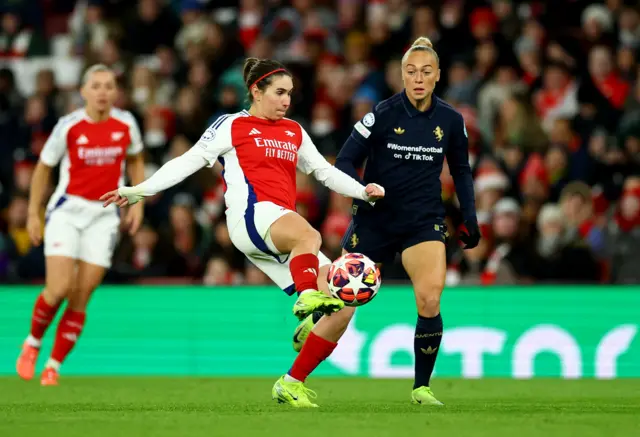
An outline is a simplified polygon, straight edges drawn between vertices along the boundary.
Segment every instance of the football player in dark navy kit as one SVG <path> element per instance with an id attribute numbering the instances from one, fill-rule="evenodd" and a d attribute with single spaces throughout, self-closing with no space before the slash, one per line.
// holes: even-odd
<path id="1" fill-rule="evenodd" d="M 443 325 L 440 310 L 440 298 L 445 284 L 446 268 L 446 244 L 445 208 L 442 202 L 440 177 L 445 157 L 453 177 L 466 231 L 460 238 L 467 249 L 476 247 L 481 237 L 476 216 L 472 172 L 469 164 L 467 131 L 462 115 L 432 93 L 440 77 L 439 58 L 428 38 L 418 38 L 405 54 L 402 61 L 404 91 L 376 105 L 374 110 L 357 123 L 337 158 L 336 167 L 358 179 L 357 169 L 366 161 L 363 181 L 375 181 L 385 187 L 386 195 L 373 206 L 356 200 L 353 206 L 353 219 L 342 243 L 344 251 L 362 253 L 377 263 L 391 262 L 400 252 L 403 265 L 414 287 L 418 313 L 414 342 L 415 364 L 415 379 L 412 402 L 417 404 L 442 405 L 434 396 L 430 388 L 430 380 L 442 339 Z M 296 332 L 299 342 L 314 319 L 302 323 Z M 350 318 L 355 310 L 348 307 L 331 317 Z"/>

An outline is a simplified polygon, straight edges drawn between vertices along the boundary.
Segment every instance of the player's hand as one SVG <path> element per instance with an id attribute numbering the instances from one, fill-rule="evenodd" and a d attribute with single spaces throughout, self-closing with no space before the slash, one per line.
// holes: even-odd
<path id="1" fill-rule="evenodd" d="M 128 212 L 125 218 L 125 225 L 128 229 L 130 236 L 135 235 L 139 229 L 143 221 L 144 215 L 144 203 L 137 203 L 129 208 Z"/>
<path id="2" fill-rule="evenodd" d="M 460 240 L 465 244 L 464 249 L 470 249 L 474 248 L 478 245 L 481 238 L 480 230 L 477 221 L 465 221 L 466 232 L 461 230 Z"/>
<path id="3" fill-rule="evenodd" d="M 113 203 L 114 203 L 121 208 L 127 205 L 128 201 L 126 197 L 122 197 L 117 190 L 113 190 L 102 195 L 99 200 L 104 201 L 103 207 L 106 207 Z"/>
<path id="4" fill-rule="evenodd" d="M 38 247 L 42 242 L 42 224 L 40 218 L 37 214 L 32 214 L 28 216 L 27 223 L 27 229 L 29 237 L 31 242 L 34 247 Z"/>
<path id="5" fill-rule="evenodd" d="M 133 205 L 137 203 L 145 197 L 140 193 L 136 187 L 120 187 L 119 189 L 108 192 L 101 196 L 100 200 L 104 201 L 103 207 L 106 207 L 111 204 L 114 203 L 121 208 L 127 205 Z"/>
<path id="6" fill-rule="evenodd" d="M 385 195 L 385 191 L 383 187 L 379 185 L 374 183 L 370 183 L 365 187 L 365 191 L 366 201 L 370 202 L 374 202 L 384 197 Z"/>

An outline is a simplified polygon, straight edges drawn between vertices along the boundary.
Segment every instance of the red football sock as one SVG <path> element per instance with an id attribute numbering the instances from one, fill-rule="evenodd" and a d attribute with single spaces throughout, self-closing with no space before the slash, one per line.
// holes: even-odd
<path id="1" fill-rule="evenodd" d="M 317 256 L 310 253 L 306 253 L 297 256 L 291 259 L 289 267 L 295 286 L 296 291 L 299 293 L 309 289 L 314 290 L 318 289 L 317 283 L 319 268 L 319 260 Z"/>
<path id="2" fill-rule="evenodd" d="M 318 367 L 320 363 L 330 356 L 337 344 L 329 341 L 311 332 L 309 335 L 288 374 L 292 377 L 302 382 Z"/>
<path id="3" fill-rule="evenodd" d="M 77 312 L 67 309 L 63 315 L 59 323 L 51 356 L 51 359 L 56 361 L 61 364 L 71 351 L 75 345 L 77 340 L 83 329 L 85 321 L 85 312 Z"/>
<path id="4" fill-rule="evenodd" d="M 59 304 L 52 306 L 46 302 L 40 293 L 35 303 L 33 310 L 30 335 L 39 341 L 44 335 L 55 316 L 61 304 Z"/>

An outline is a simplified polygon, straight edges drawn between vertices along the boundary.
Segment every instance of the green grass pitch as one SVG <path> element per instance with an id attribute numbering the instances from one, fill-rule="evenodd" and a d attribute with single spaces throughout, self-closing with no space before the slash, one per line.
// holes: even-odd
<path id="1" fill-rule="evenodd" d="M 433 383 L 434 392 L 447 406 L 439 408 L 415 406 L 408 401 L 412 382 L 403 380 L 332 379 L 311 378 L 308 385 L 318 393 L 319 410 L 297 410 L 271 401 L 270 394 L 274 379 L 116 378 L 63 377 L 59 387 L 40 387 L 37 380 L 26 383 L 15 377 L 0 378 L 0 437 L 173 437 L 254 436 L 339 437 L 472 436 L 501 437 L 570 437 L 640 437 L 640 380 L 578 380 L 571 381 L 540 379 L 524 381 L 504 380 L 453 380 L 439 379 Z"/>

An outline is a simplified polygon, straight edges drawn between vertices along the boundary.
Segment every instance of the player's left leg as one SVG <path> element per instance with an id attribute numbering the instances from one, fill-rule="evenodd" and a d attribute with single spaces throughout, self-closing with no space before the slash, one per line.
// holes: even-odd
<path id="1" fill-rule="evenodd" d="M 304 336 L 304 341 L 300 341 L 302 347 L 288 372 L 275 383 L 272 393 L 273 398 L 281 402 L 289 403 L 295 406 L 316 407 L 317 405 L 312 403 L 305 405 L 296 405 L 293 401 L 297 397 L 296 391 L 302 390 L 309 391 L 303 386 L 308 377 L 322 362 L 328 358 L 337 346 L 338 341 L 344 333 L 355 312 L 355 308 L 345 306 L 343 309 L 330 315 L 319 315 L 319 319 L 314 327 L 313 314 L 299 326 L 299 329 L 306 329 L 308 333 L 300 332 L 300 336 Z M 311 392 L 314 398 L 316 393 Z M 296 340 L 294 336 L 294 345 Z"/>
<path id="2" fill-rule="evenodd" d="M 93 292 L 100 284 L 106 272 L 105 267 L 85 262 L 79 260 L 75 284 L 68 299 L 67 307 L 58 324 L 53 347 L 50 357 L 45 366 L 41 381 L 41 385 L 57 385 L 61 365 L 75 346 L 83 330 L 85 323 L 87 305 Z"/>
<path id="3" fill-rule="evenodd" d="M 296 292 L 293 286 L 293 280 L 289 265 L 289 260 L 282 262 L 269 255 L 254 251 L 255 252 L 245 254 L 250 261 L 263 272 L 279 287 L 289 295 L 295 295 Z M 307 388 L 301 380 L 292 379 L 289 374 L 280 378 L 273 387 L 272 392 L 273 399 L 283 403 L 287 403 L 295 407 L 315 407 L 317 406 L 309 399 L 315 397 L 315 393 Z M 324 349 L 320 352 L 312 353 L 313 356 L 327 356 L 335 347 L 335 343 L 329 341 L 321 338 L 319 342 Z M 234 235 L 236 241 L 240 238 L 237 233 Z"/>
<path id="4" fill-rule="evenodd" d="M 272 398 L 281 403 L 287 403 L 298 408 L 318 407 L 311 399 L 316 395 L 304 385 L 308 376 L 330 355 L 337 345 L 337 341 L 345 331 L 354 309 L 344 309 L 327 317 L 316 327 L 311 325 L 303 348 L 287 373 L 277 380 L 272 389 Z M 275 259 L 257 254 L 247 254 L 248 258 L 281 288 L 290 294 L 295 294 L 292 275 L 288 260 L 283 263 L 277 262 Z M 318 254 L 320 277 L 326 277 L 330 261 L 327 257 L 320 253 Z M 319 291 L 328 292 L 327 282 L 319 279 L 317 284 Z"/>
<path id="5" fill-rule="evenodd" d="M 445 232 L 436 227 L 433 233 L 433 228 L 425 235 L 416 234 L 422 241 L 416 244 L 410 242 L 407 248 L 402 251 L 402 263 L 413 284 L 418 312 L 414 342 L 415 366 L 415 379 L 412 396 L 412 403 L 434 405 L 443 405 L 434 396 L 430 388 L 430 379 L 433 372 L 443 333 L 443 324 L 440 312 L 440 299 L 445 284 L 446 264 Z"/>

